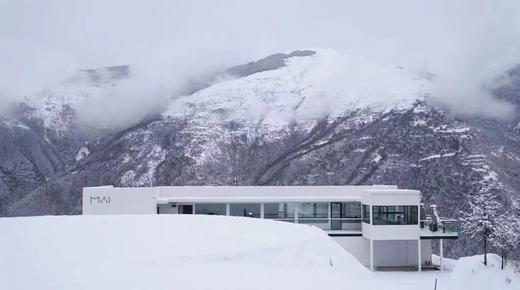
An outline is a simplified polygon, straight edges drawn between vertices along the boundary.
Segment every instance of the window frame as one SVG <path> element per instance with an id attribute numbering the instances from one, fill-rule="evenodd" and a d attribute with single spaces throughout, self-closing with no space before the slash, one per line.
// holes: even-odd
<path id="1" fill-rule="evenodd" d="M 295 209 L 296 205 L 294 203 L 284 202 L 264 202 L 264 214 L 263 212 L 264 219 L 280 220 L 285 221 L 294 221 L 295 219 Z M 278 209 L 275 214 L 267 213 L 266 209 L 273 205 L 277 206 Z M 283 209 L 279 209 L 282 204 Z"/>
<path id="2" fill-rule="evenodd" d="M 371 220 L 373 225 L 418 225 L 418 211 L 419 213 L 418 205 L 372 205 L 372 218 Z"/>
<path id="3" fill-rule="evenodd" d="M 298 223 L 328 223 L 329 221 L 330 206 L 330 202 L 303 202 L 298 204 Z M 303 209 L 303 205 L 312 205 L 312 213 L 305 212 Z"/>
<path id="4" fill-rule="evenodd" d="M 227 203 L 194 203 L 194 214 L 203 215 L 212 215 L 227 216 Z M 201 213 L 197 211 L 203 206 L 201 205 L 206 205 L 204 206 L 210 205 L 214 205 L 223 206 L 224 212 L 223 210 L 223 214 L 217 213 Z"/>
<path id="5" fill-rule="evenodd" d="M 229 206 L 229 216 L 244 217 L 260 218 L 262 213 L 261 212 L 262 210 L 261 203 L 230 203 Z M 244 209 L 255 209 L 250 213 L 254 213 L 251 216 L 247 215 L 234 215 L 233 213 L 234 207 L 238 207 Z M 253 212 L 257 210 L 257 214 Z"/>
<path id="6" fill-rule="evenodd" d="M 363 223 L 371 224 L 371 220 L 370 209 L 370 205 L 364 204 L 362 204 L 362 215 L 361 219 Z"/>
<path id="7" fill-rule="evenodd" d="M 355 219 L 361 219 L 362 217 L 362 206 L 361 202 L 353 201 L 351 202 L 342 202 L 342 218 Z M 347 212 L 352 212 L 352 205 L 359 206 L 359 215 L 347 215 Z M 350 210 L 350 211 L 348 210 L 349 208 Z"/>

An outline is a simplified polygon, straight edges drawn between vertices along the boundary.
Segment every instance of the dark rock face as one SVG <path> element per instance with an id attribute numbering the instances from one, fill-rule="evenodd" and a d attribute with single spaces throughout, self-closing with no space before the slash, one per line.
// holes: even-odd
<path id="1" fill-rule="evenodd" d="M 10 126 L 0 123 L 0 211 L 5 213 L 8 205 L 23 197 L 32 190 L 40 186 L 52 175 L 65 169 L 65 164 L 61 155 L 40 136 L 25 125 L 15 120 L 4 119 Z"/>
<path id="2" fill-rule="evenodd" d="M 117 80 L 126 78 L 130 76 L 130 66 L 126 65 L 121 65 L 119 66 L 111 66 L 94 69 L 81 70 L 76 78 L 82 79 L 80 78 L 86 79 L 90 83 L 96 85 L 117 81 Z"/>
<path id="3" fill-rule="evenodd" d="M 502 78 L 503 84 L 497 88 L 493 91 L 494 95 L 501 99 L 505 100 L 514 104 L 520 105 L 520 95 L 517 93 L 520 92 L 520 65 L 517 65 L 506 72 Z"/>
<path id="4" fill-rule="evenodd" d="M 257 73 L 271 70 L 275 70 L 285 66 L 288 59 L 292 57 L 302 57 L 315 55 L 317 52 L 309 50 L 297 50 L 287 54 L 280 53 L 269 56 L 257 61 L 250 62 L 246 64 L 235 66 L 222 71 L 218 71 L 189 80 L 183 90 L 183 94 L 190 95 L 198 91 L 209 87 L 212 83 L 216 82 L 218 78 L 223 76 L 244 77 Z"/>
<path id="5" fill-rule="evenodd" d="M 7 216 L 53 214 L 81 214 L 81 191 L 83 187 L 113 184 L 118 186 L 215 185 L 326 185 L 396 184 L 401 187 L 421 190 L 424 203 L 438 205 L 443 216 L 457 218 L 468 205 L 468 196 L 478 190 L 480 182 L 486 178 L 495 178 L 502 186 L 500 199 L 507 210 L 520 211 L 520 129 L 513 120 L 509 123 L 482 119 L 457 119 L 422 101 L 418 101 L 409 108 L 378 112 L 367 109 L 352 110 L 338 116 L 324 118 L 308 123 L 295 122 L 271 131 L 258 130 L 258 124 L 237 122 L 219 124 L 219 132 L 227 132 L 225 137 L 217 138 L 208 133 L 205 138 L 197 138 L 197 132 L 190 123 L 190 116 L 178 117 L 153 117 L 136 126 L 117 132 L 90 132 L 79 128 L 50 139 L 39 126 L 26 126 L 14 117 L 8 125 L 0 126 L 0 215 Z M 236 74 L 245 75 L 268 69 L 277 69 L 287 57 L 312 54 L 304 51 L 288 55 L 278 54 L 256 62 L 230 69 Z M 447 254 L 453 256 L 472 254 L 479 251 L 479 241 L 463 236 L 457 241 L 447 242 Z M 73 154 L 87 142 L 90 154 L 79 160 L 74 159 Z M 511 86 L 502 90 L 502 94 L 516 97 L 520 91 Z M 212 156 L 205 156 L 204 146 L 209 144 L 214 148 Z"/>
<path id="6" fill-rule="evenodd" d="M 241 77 L 247 76 L 256 73 L 270 70 L 274 70 L 282 67 L 286 65 L 286 59 L 293 57 L 301 57 L 310 56 L 316 54 L 316 52 L 309 50 L 297 50 L 287 54 L 280 53 L 271 55 L 255 62 L 251 62 L 246 64 L 233 67 L 229 68 L 226 72 L 231 75 Z"/>

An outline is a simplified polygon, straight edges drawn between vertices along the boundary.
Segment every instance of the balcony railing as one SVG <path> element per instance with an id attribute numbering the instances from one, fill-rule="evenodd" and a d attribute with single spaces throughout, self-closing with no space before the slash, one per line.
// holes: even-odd
<path id="1" fill-rule="evenodd" d="M 304 218 L 300 217 L 296 218 L 275 218 L 265 217 L 266 219 L 270 219 L 280 221 L 305 224 L 310 224 L 318 227 L 324 230 L 351 230 L 356 231 L 361 230 L 361 218 L 327 218 L 329 217 Z"/>
<path id="2" fill-rule="evenodd" d="M 430 220 L 421 220 L 420 224 L 421 232 L 421 236 L 429 236 L 433 237 L 440 236 L 458 236 L 458 230 L 459 232 L 458 226 L 455 220 L 450 220 L 442 221 L 442 223 L 435 223 Z"/>

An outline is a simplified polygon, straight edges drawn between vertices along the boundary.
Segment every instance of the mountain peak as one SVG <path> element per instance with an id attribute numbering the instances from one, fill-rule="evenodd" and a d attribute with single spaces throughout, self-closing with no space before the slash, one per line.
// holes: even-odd
<path id="1" fill-rule="evenodd" d="M 92 85 L 100 85 L 110 83 L 126 78 L 130 76 L 130 65 L 117 65 L 115 66 L 109 66 L 91 69 L 85 69 L 79 70 L 78 74 L 72 78 L 72 82 L 80 81 L 85 81 Z"/>
<path id="2" fill-rule="evenodd" d="M 239 77 L 247 76 L 255 73 L 278 69 L 285 66 L 288 59 L 292 57 L 302 57 L 311 56 L 316 54 L 316 52 L 311 50 L 295 50 L 288 54 L 280 53 L 274 54 L 261 59 L 257 61 L 253 61 L 246 64 L 236 66 L 229 68 L 226 72 L 231 75 Z"/>
<path id="3" fill-rule="evenodd" d="M 235 77 L 211 85 L 190 95 L 175 100 L 164 114 L 168 116 L 176 116 L 188 114 L 194 114 L 204 119 L 220 122 L 219 120 L 261 120 L 274 126 L 286 124 L 296 119 L 303 120 L 315 120 L 331 114 L 342 114 L 347 111 L 369 107 L 379 111 L 384 111 L 390 108 L 408 108 L 418 99 L 422 98 L 427 88 L 427 81 L 406 69 L 374 63 L 363 58 L 325 49 L 318 51 L 294 51 L 288 54 L 282 53 L 271 55 L 258 61 L 231 68 L 227 72 Z"/>

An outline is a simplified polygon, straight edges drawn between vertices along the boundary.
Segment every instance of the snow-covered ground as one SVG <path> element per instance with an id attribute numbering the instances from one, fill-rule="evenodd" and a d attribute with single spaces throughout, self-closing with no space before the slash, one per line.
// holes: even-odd
<path id="1" fill-rule="evenodd" d="M 43 217 L 0 219 L 0 289 L 68 290 L 89 289 L 154 289 L 241 289 L 285 289 L 372 289 L 372 274 L 318 228 L 266 220 L 211 216 L 97 216 Z"/>
<path id="2" fill-rule="evenodd" d="M 458 260 L 452 272 L 451 281 L 452 289 L 509 289 L 520 290 L 520 272 L 509 265 L 503 270 L 501 270 L 501 259 L 498 255 L 492 254 L 488 254 L 488 265 L 484 266 L 482 262 L 484 257 L 481 255 L 469 257 L 464 257 Z"/>
<path id="3" fill-rule="evenodd" d="M 520 273 L 511 266 L 507 266 L 504 270 L 501 270 L 501 259 L 498 255 L 492 254 L 488 254 L 488 267 L 483 266 L 483 255 L 479 255 L 463 258 L 456 260 L 445 258 L 443 259 L 444 271 L 402 272 L 374 272 L 375 277 L 385 290 L 396 289 L 410 290 L 415 289 L 419 290 L 424 289 L 451 290 L 520 290 Z M 439 264 L 439 257 L 434 255 L 432 260 L 434 264 Z"/>
<path id="4" fill-rule="evenodd" d="M 29 289 L 33 290 L 122 289 L 249 289 L 299 289 L 397 289 L 406 290 L 433 289 L 436 277 L 438 281 L 437 289 L 487 289 L 520 289 L 519 275 L 510 268 L 500 271 L 499 257 L 490 255 L 490 267 L 484 268 L 481 264 L 481 256 L 464 258 L 459 261 L 446 260 L 448 272 L 371 272 L 360 264 L 322 231 L 314 227 L 267 220 L 215 216 L 169 215 L 146 216 L 81 216 L 6 218 L 0 219 L 0 289 Z"/>

